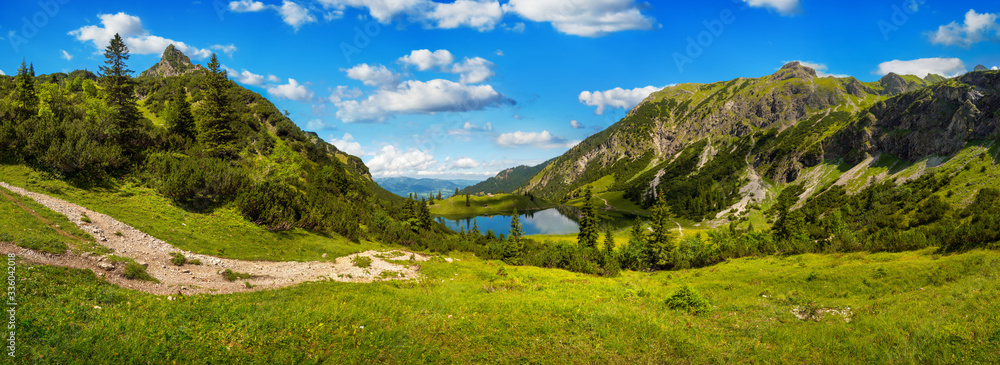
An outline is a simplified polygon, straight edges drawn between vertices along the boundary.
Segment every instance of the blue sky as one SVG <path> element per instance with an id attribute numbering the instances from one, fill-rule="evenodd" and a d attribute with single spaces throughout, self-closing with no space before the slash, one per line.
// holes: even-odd
<path id="1" fill-rule="evenodd" d="M 951 2 L 928 0 L 885 1 L 731 0 L 668 3 L 625 0 L 327 0 L 150 2 L 114 1 L 44 0 L 40 1 L 5 1 L 0 7 L 0 71 L 13 74 L 23 57 L 33 63 L 38 74 L 98 68 L 104 58 L 98 53 L 116 31 L 124 35 L 133 55 L 128 65 L 137 73 L 155 64 L 166 45 L 173 43 L 202 65 L 214 51 L 235 81 L 271 99 L 281 109 L 288 110 L 299 126 L 364 159 L 375 175 L 483 179 L 505 168 L 523 164 L 535 164 L 561 154 L 577 142 L 615 122 L 650 92 L 676 83 L 710 82 L 771 74 L 787 61 L 805 61 L 824 75 L 852 75 L 865 82 L 879 79 L 885 72 L 958 75 L 978 65 L 999 66 L 1000 1 Z"/>

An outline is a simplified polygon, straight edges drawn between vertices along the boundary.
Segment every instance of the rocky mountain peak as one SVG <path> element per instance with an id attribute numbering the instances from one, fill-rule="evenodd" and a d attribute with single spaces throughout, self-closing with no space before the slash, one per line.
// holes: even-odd
<path id="1" fill-rule="evenodd" d="M 784 80 L 793 78 L 797 78 L 805 80 L 818 77 L 814 69 L 804 66 L 799 61 L 793 61 L 782 66 L 773 76 L 778 80 Z"/>
<path id="2" fill-rule="evenodd" d="M 981 64 L 980 64 L 976 66 L 975 65 L 974 71 L 989 71 L 989 69 L 985 66 Z"/>
<path id="3" fill-rule="evenodd" d="M 203 69 L 201 65 L 196 65 L 192 64 L 190 58 L 172 44 L 169 44 L 165 50 L 159 62 L 149 69 L 141 73 L 140 77 L 148 76 L 161 77 L 169 77 L 181 75 Z"/>

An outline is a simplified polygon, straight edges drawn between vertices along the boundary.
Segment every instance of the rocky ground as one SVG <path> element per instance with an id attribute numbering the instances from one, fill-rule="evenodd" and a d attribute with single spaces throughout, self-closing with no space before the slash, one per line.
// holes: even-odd
<path id="1" fill-rule="evenodd" d="M 217 294 L 263 290 L 283 287 L 308 281 L 331 280 L 346 282 L 370 282 L 376 280 L 403 280 L 417 277 L 420 266 L 415 263 L 428 260 L 428 256 L 400 250 L 382 252 L 367 251 L 338 258 L 333 262 L 304 262 L 248 261 L 223 258 L 184 251 L 108 216 L 71 203 L 0 182 L 0 187 L 30 198 L 54 211 L 66 216 L 82 230 L 92 235 L 99 244 L 110 249 L 112 254 L 99 255 L 72 249 L 61 255 L 48 254 L 20 247 L 10 243 L 0 243 L 0 253 L 15 253 L 20 258 L 30 262 L 92 270 L 107 281 L 126 288 L 162 295 L 181 293 L 185 295 L 204 293 Z M 130 258 L 147 268 L 147 272 L 160 283 L 128 279 L 123 276 L 126 263 L 112 261 L 110 255 Z M 181 253 L 188 261 L 199 260 L 201 265 L 187 264 L 180 266 L 171 263 L 171 253 Z M 239 273 L 249 274 L 251 278 L 229 281 L 222 274 L 226 269 Z M 358 256 L 370 257 L 371 263 L 367 268 L 357 267 L 352 261 Z M 85 214 L 91 222 L 81 221 Z"/>

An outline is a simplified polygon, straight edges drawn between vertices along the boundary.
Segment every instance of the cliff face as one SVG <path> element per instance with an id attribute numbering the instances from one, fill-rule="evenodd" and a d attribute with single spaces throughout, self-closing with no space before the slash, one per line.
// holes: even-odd
<path id="1" fill-rule="evenodd" d="M 188 56 L 187 56 L 171 44 L 165 50 L 159 62 L 145 71 L 141 73 L 139 77 L 169 77 L 182 75 L 198 71 L 203 70 L 203 66 L 192 64 Z"/>

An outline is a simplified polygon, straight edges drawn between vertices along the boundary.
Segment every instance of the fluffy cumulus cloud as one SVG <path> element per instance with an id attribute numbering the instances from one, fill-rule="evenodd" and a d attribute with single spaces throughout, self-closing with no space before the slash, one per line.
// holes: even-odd
<path id="1" fill-rule="evenodd" d="M 390 23 L 397 15 L 405 13 L 416 13 L 428 7 L 429 0 L 318 0 L 325 8 L 330 9 L 342 10 L 348 7 L 366 9 L 372 17 L 384 24 Z"/>
<path id="2" fill-rule="evenodd" d="M 289 78 L 287 84 L 268 86 L 267 89 L 268 94 L 277 97 L 296 101 L 305 102 L 310 100 L 314 97 L 314 93 L 305 86 L 300 84 L 296 80 Z"/>
<path id="3" fill-rule="evenodd" d="M 576 120 L 571 120 L 570 123 L 571 127 L 577 129 L 581 129 L 585 127 L 584 125 Z"/>
<path id="4" fill-rule="evenodd" d="M 816 63 L 807 61 L 803 61 L 799 60 L 800 64 L 803 66 L 811 68 L 815 70 L 817 74 L 817 76 L 822 78 L 832 76 L 838 78 L 848 77 L 848 75 L 842 74 L 834 74 L 828 73 L 828 67 L 824 64 Z M 790 61 L 787 61 L 782 64 L 786 64 Z"/>
<path id="5" fill-rule="evenodd" d="M 568 148 L 576 145 L 579 141 L 569 141 L 565 138 L 553 135 L 545 129 L 541 132 L 528 132 L 518 131 L 511 133 L 505 133 L 498 136 L 496 142 L 499 146 L 506 147 L 529 147 L 544 148 L 548 149 L 553 148 Z"/>
<path id="6" fill-rule="evenodd" d="M 232 75 L 236 78 L 237 82 L 248 85 L 259 86 L 264 84 L 264 77 L 261 75 L 255 74 L 245 69 L 241 72 L 235 72 L 235 70 L 226 70 Z"/>
<path id="7" fill-rule="evenodd" d="M 349 78 L 361 81 L 365 85 L 383 88 L 395 88 L 400 82 L 401 76 L 381 65 L 373 66 L 366 64 L 361 64 L 349 69 L 340 69 L 346 73 Z"/>
<path id="8" fill-rule="evenodd" d="M 986 13 L 978 14 L 974 9 L 970 9 L 965 15 L 964 23 L 953 22 L 940 26 L 937 30 L 928 34 L 930 40 L 933 44 L 937 44 L 949 46 L 958 46 L 967 48 L 977 43 L 988 40 L 996 40 L 1000 39 L 1000 24 L 997 23 L 998 17 L 998 13 Z"/>
<path id="9" fill-rule="evenodd" d="M 437 50 L 432 52 L 427 49 L 423 49 L 419 50 L 414 50 L 408 55 L 399 58 L 399 62 L 404 64 L 416 66 L 418 70 L 423 71 L 433 68 L 443 68 L 453 63 L 454 61 L 454 57 L 449 50 Z"/>
<path id="10" fill-rule="evenodd" d="M 784 15 L 793 15 L 799 11 L 800 0 L 743 0 L 743 2 L 752 7 L 758 7 L 770 9 Z"/>
<path id="11" fill-rule="evenodd" d="M 370 154 L 364 150 L 359 142 L 355 141 L 353 135 L 346 132 L 342 138 L 335 138 L 331 135 L 328 139 L 328 142 L 336 147 L 340 150 L 348 154 L 356 156 L 362 156 Z"/>
<path id="12" fill-rule="evenodd" d="M 338 108 L 337 117 L 346 123 L 359 122 L 382 122 L 396 114 L 427 114 L 441 112 L 459 112 L 479 110 L 512 102 L 488 85 L 467 85 L 443 79 L 425 81 L 410 80 L 401 83 L 394 89 L 381 89 L 362 100 L 344 100 L 336 104 Z"/>
<path id="13" fill-rule="evenodd" d="M 239 1 L 233 1 L 229 3 L 229 7 L 230 11 L 237 12 L 255 12 L 264 10 L 268 7 L 261 2 L 257 1 L 245 0 Z"/>
<path id="14" fill-rule="evenodd" d="M 451 129 L 447 131 L 447 134 L 454 136 L 465 136 L 480 132 L 493 132 L 493 127 L 490 122 L 486 122 L 480 125 L 470 122 L 466 121 L 461 128 Z"/>
<path id="15" fill-rule="evenodd" d="M 1 69 L 0 72 L 0 76 L 5 76 L 5 74 Z"/>
<path id="16" fill-rule="evenodd" d="M 511 0 L 503 6 L 503 10 L 508 13 L 515 13 L 526 19 L 538 22 L 550 22 L 557 31 L 566 34 L 589 37 L 596 37 L 615 32 L 630 30 L 646 30 L 653 29 L 656 25 L 655 19 L 642 14 L 634 0 L 578 0 L 574 1 L 560 0 Z"/>
<path id="17" fill-rule="evenodd" d="M 595 114 L 600 115 L 604 113 L 606 107 L 626 109 L 632 108 L 652 93 L 661 89 L 660 87 L 650 86 L 648 87 L 629 89 L 616 88 L 604 91 L 584 91 L 579 94 L 578 101 L 586 105 L 596 107 Z"/>
<path id="18" fill-rule="evenodd" d="M 451 163 L 451 167 L 457 169 L 472 169 L 480 167 L 482 164 L 478 162 L 473 159 L 467 157 L 463 157 Z"/>
<path id="19" fill-rule="evenodd" d="M 463 62 L 454 64 L 451 71 L 452 72 L 460 75 L 460 82 L 464 84 L 472 84 L 484 82 L 495 76 L 494 68 L 495 64 L 485 59 L 478 57 L 466 58 Z"/>
<path id="20" fill-rule="evenodd" d="M 957 58 L 923 58 L 909 61 L 896 60 L 884 62 L 880 64 L 874 74 L 883 75 L 890 73 L 915 75 L 920 77 L 924 77 L 928 74 L 936 74 L 948 77 L 953 77 L 962 74 L 966 72 L 966 67 L 963 61 Z"/>
<path id="21" fill-rule="evenodd" d="M 404 151 L 392 145 L 387 145 L 377 152 L 372 159 L 366 162 L 367 165 L 374 176 L 399 176 L 421 170 L 426 170 L 434 167 L 437 163 L 433 155 L 427 152 L 411 148 Z"/>
<path id="22" fill-rule="evenodd" d="M 282 6 L 277 10 L 286 24 L 290 25 L 297 30 L 303 25 L 309 23 L 316 22 L 316 18 L 311 13 L 308 9 L 292 1 L 284 0 Z"/>
<path id="23" fill-rule="evenodd" d="M 338 86 L 336 89 L 332 90 L 330 97 L 327 99 L 332 103 L 339 103 L 346 99 L 351 99 L 359 97 L 363 94 L 361 90 L 349 88 L 346 86 Z"/>
<path id="24" fill-rule="evenodd" d="M 229 56 L 230 57 L 232 57 L 233 53 L 237 51 L 237 47 L 232 44 L 228 44 L 230 45 L 211 45 L 210 48 L 214 50 L 216 50 L 225 54 Z"/>
<path id="25" fill-rule="evenodd" d="M 61 54 L 62 57 L 67 60 L 72 60 L 74 56 L 70 54 L 66 51 L 64 50 L 60 50 Z"/>
<path id="26" fill-rule="evenodd" d="M 457 0 L 452 3 L 434 3 L 431 11 L 426 13 L 426 17 L 433 23 L 436 28 L 450 29 L 462 27 L 476 28 L 480 31 L 488 31 L 494 29 L 503 17 L 503 12 L 498 1 L 487 1 Z"/>
<path id="27" fill-rule="evenodd" d="M 194 58 L 203 59 L 209 57 L 212 52 L 207 49 L 197 48 L 178 41 L 153 35 L 144 28 L 139 17 L 120 12 L 116 14 L 98 14 L 101 25 L 88 25 L 67 33 L 82 42 L 91 42 L 97 53 L 102 52 L 116 33 L 120 35 L 129 49 L 131 54 L 161 54 L 168 45 L 172 44 L 187 55 Z"/>

